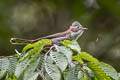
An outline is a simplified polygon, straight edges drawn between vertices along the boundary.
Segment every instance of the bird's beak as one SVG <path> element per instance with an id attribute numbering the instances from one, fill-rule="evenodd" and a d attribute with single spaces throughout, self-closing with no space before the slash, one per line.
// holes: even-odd
<path id="1" fill-rule="evenodd" d="M 85 30 L 89 28 L 87 28 L 82 28 L 82 30 Z"/>
<path id="2" fill-rule="evenodd" d="M 83 28 L 79 28 L 79 30 L 87 30 L 89 28 L 85 28 L 81 27 Z"/>

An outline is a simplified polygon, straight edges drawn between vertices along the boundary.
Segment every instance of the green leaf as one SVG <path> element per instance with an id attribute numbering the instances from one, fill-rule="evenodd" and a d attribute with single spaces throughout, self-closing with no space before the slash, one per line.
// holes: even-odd
<path id="1" fill-rule="evenodd" d="M 81 51 L 81 49 L 78 43 L 76 42 L 78 41 L 72 40 L 74 41 L 64 40 L 65 41 L 61 42 L 63 45 L 69 48 L 78 53 L 82 52 Z"/>
<path id="2" fill-rule="evenodd" d="M 38 69 L 41 69 L 43 64 L 45 63 L 43 63 L 44 61 L 45 56 L 40 54 L 39 58 L 40 57 L 39 65 L 38 63 Z"/>
<path id="3" fill-rule="evenodd" d="M 51 78 L 53 80 L 61 80 L 61 75 L 59 70 L 57 66 L 56 65 L 51 63 L 52 59 L 51 61 L 51 58 L 50 58 L 46 60 L 45 67 L 47 73 Z"/>
<path id="4" fill-rule="evenodd" d="M 62 53 L 66 56 L 69 63 L 70 65 L 72 61 L 72 56 L 73 52 L 68 48 L 64 46 L 59 46 L 58 49 L 58 51 Z"/>
<path id="5" fill-rule="evenodd" d="M 119 76 L 116 70 L 110 65 L 103 62 L 100 63 L 103 70 L 111 77 L 115 80 L 119 80 Z"/>
<path id="6" fill-rule="evenodd" d="M 9 59 L 8 57 L 10 64 L 9 62 L 9 66 L 7 70 L 9 76 L 12 77 L 15 71 L 17 63 L 17 57 L 10 57 Z"/>
<path id="7" fill-rule="evenodd" d="M 45 76 L 45 80 L 52 80 L 50 76 L 46 73 Z"/>
<path id="8" fill-rule="evenodd" d="M 66 73 L 65 80 L 78 80 L 78 74 L 80 70 L 80 66 L 74 66 L 76 67 L 71 67 Z"/>
<path id="9" fill-rule="evenodd" d="M 8 59 L 9 58 L 4 58 L 0 59 L 0 79 L 4 76 L 8 68 L 10 63 Z"/>
<path id="10" fill-rule="evenodd" d="M 88 66 L 84 65 L 83 64 L 83 69 L 87 74 L 88 72 L 88 76 L 93 79 L 95 78 L 95 76 L 93 72 Z"/>
<path id="11" fill-rule="evenodd" d="M 47 45 L 51 45 L 51 40 L 45 39 L 43 39 L 33 44 L 29 44 L 23 49 L 23 53 L 24 52 L 30 48 L 30 50 L 18 61 L 21 62 L 26 59 L 32 56 L 33 54 L 34 56 L 31 60 L 31 62 L 35 60 L 33 59 L 37 59 L 36 58 L 40 53 L 43 49 L 43 47 Z M 32 46 L 33 49 L 31 49 Z"/>
<path id="12" fill-rule="evenodd" d="M 43 39 L 33 44 L 29 44 L 24 47 L 22 51 L 24 53 L 28 50 L 35 47 L 36 46 L 40 45 L 38 44 L 43 44 L 44 46 L 47 45 L 51 45 L 52 44 L 51 40 L 47 39 Z"/>
<path id="13" fill-rule="evenodd" d="M 33 72 L 32 74 L 34 75 L 30 76 L 30 78 L 26 80 L 36 80 L 39 75 L 39 72 Z"/>
<path id="14" fill-rule="evenodd" d="M 88 80 L 87 77 L 83 77 L 79 80 Z"/>
<path id="15" fill-rule="evenodd" d="M 41 54 L 39 53 L 43 50 L 43 46 L 42 48 L 39 48 L 39 49 L 30 60 L 30 63 L 34 62 L 39 55 Z"/>
<path id="16" fill-rule="evenodd" d="M 12 76 L 9 76 L 9 74 L 7 74 L 5 80 L 19 80 L 15 77 L 14 73 Z"/>
<path id="17" fill-rule="evenodd" d="M 64 71 L 68 64 L 68 61 L 66 57 L 63 53 L 59 52 L 57 52 L 51 51 L 50 54 L 51 57 L 55 62 L 62 72 Z"/>
<path id="18" fill-rule="evenodd" d="M 23 48 L 22 53 L 24 53 L 29 49 L 33 48 L 35 46 L 33 44 L 29 44 L 27 45 Z"/>
<path id="19" fill-rule="evenodd" d="M 79 80 L 84 77 L 84 73 L 81 71 L 79 71 L 78 74 L 78 78 Z"/>
<path id="20" fill-rule="evenodd" d="M 82 64 L 84 63 L 80 56 L 78 55 L 76 55 L 71 58 L 76 61 L 77 61 Z"/>
<path id="21" fill-rule="evenodd" d="M 73 73 L 74 75 L 74 68 L 70 68 L 66 73 L 65 78 L 65 80 L 73 80 L 73 75 L 74 77 Z"/>
<path id="22" fill-rule="evenodd" d="M 78 80 L 89 80 L 86 75 L 85 72 L 81 71 L 79 71 L 78 74 Z"/>
<path id="23" fill-rule="evenodd" d="M 32 62 L 27 68 L 24 73 L 24 80 L 36 80 L 36 78 L 37 78 L 39 73 L 34 71 L 36 70 L 39 63 L 40 58 L 39 58 L 37 59 L 35 60 L 37 61 Z"/>
<path id="24" fill-rule="evenodd" d="M 100 64 L 99 64 L 92 62 L 88 62 L 87 66 L 93 71 L 96 78 L 98 78 L 98 80 L 112 80 L 101 67 Z"/>
<path id="25" fill-rule="evenodd" d="M 74 76 L 73 79 L 76 80 L 78 79 L 78 72 L 79 72 L 81 67 L 79 66 L 75 66 Z"/>
<path id="26" fill-rule="evenodd" d="M 99 61 L 95 58 L 89 54 L 85 52 L 81 52 L 81 53 L 72 57 L 73 59 L 74 60 L 75 60 L 82 64 L 84 63 L 82 59 L 92 62 L 97 63 L 99 63 Z"/>
<path id="27" fill-rule="evenodd" d="M 22 57 L 19 61 L 20 62 L 24 61 L 25 59 L 30 57 L 30 56 L 34 55 L 34 56 L 31 60 L 31 61 L 35 59 L 37 59 L 35 58 L 39 55 L 37 54 L 41 54 L 39 53 L 43 50 L 43 46 L 36 46 L 38 47 L 34 47 L 34 49 L 32 49 Z M 36 56 L 35 57 L 35 55 L 36 55 Z"/>
<path id="28" fill-rule="evenodd" d="M 15 71 L 15 76 L 18 78 L 22 75 L 29 64 L 29 60 L 27 59 L 17 64 Z"/>
<path id="29" fill-rule="evenodd" d="M 82 59 L 92 62 L 97 63 L 99 63 L 99 61 L 95 58 L 89 54 L 85 52 L 82 52 L 79 54 Z"/>

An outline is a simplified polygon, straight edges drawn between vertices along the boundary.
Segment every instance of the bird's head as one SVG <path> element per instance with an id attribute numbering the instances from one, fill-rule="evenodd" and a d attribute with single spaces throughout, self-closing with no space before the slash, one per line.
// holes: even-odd
<path id="1" fill-rule="evenodd" d="M 76 39 L 76 40 L 83 34 L 84 30 L 88 29 L 86 28 L 84 28 L 78 21 L 74 21 L 70 27 L 71 32 L 72 30 L 71 37 Z"/>
<path id="2" fill-rule="evenodd" d="M 84 28 L 78 21 L 74 21 L 70 27 L 71 28 L 73 32 L 78 32 L 76 31 L 82 30 L 83 31 L 87 29 L 88 28 Z"/>

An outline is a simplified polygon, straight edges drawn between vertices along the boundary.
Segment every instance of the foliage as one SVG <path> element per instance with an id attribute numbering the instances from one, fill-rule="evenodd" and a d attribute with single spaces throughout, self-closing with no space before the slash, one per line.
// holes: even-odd
<path id="1" fill-rule="evenodd" d="M 50 40 L 46 39 L 43 39 L 33 44 L 29 44 L 24 47 L 21 55 L 14 56 L 10 56 L 6 57 L 0 59 L 0 77 L 1 79 L 10 80 L 42 80 L 40 79 L 49 80 L 118 80 L 120 79 L 119 74 L 113 67 L 108 64 L 101 62 L 97 59 L 86 52 L 81 52 L 81 51 L 80 47 L 76 41 L 70 41 L 68 40 L 62 41 L 60 45 L 54 44 L 52 44 Z"/>
<path id="2" fill-rule="evenodd" d="M 120 67 L 118 66 L 120 58 L 120 53 L 119 55 L 120 49 L 120 41 L 119 37 L 120 33 L 120 4 L 120 0 L 20 0 L 16 4 L 16 0 L 0 0 L 0 51 L 0 55 L 10 55 L 14 53 L 14 46 L 13 46 L 9 43 L 9 39 L 12 37 L 19 37 L 29 39 L 33 39 L 38 37 L 39 36 L 46 36 L 47 34 L 56 33 L 54 32 L 64 31 L 69 28 L 69 27 L 74 20 L 76 20 L 80 22 L 84 27 L 88 27 L 89 29 L 85 34 L 84 33 L 85 37 L 81 37 L 80 42 L 82 42 L 81 45 L 82 49 L 87 51 L 90 53 L 94 53 L 95 56 L 99 57 L 102 61 L 106 61 L 107 58 L 108 62 L 109 63 L 110 63 L 114 66 L 115 66 L 117 70 L 120 70 Z M 20 50 L 19 46 L 17 50 Z M 101 56 L 105 56 L 106 57 L 101 57 Z"/>

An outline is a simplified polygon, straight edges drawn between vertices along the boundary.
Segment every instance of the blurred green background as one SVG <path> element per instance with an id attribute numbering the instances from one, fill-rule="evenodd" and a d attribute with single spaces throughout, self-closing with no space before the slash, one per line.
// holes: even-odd
<path id="1" fill-rule="evenodd" d="M 0 55 L 3 56 L 15 54 L 14 48 L 15 49 L 19 50 L 20 52 L 23 46 L 21 45 L 11 45 L 9 41 L 11 37 L 16 37 L 29 39 L 33 39 L 37 38 L 41 36 L 44 36 L 58 32 L 64 31 L 68 29 L 72 22 L 77 20 L 78 21 L 84 26 L 88 28 L 84 33 L 80 39 L 78 40 L 80 45 L 81 45 L 82 51 L 85 51 L 91 54 L 96 57 L 100 60 L 110 64 L 113 66 L 120 72 L 120 0 L 0 0 Z"/>

